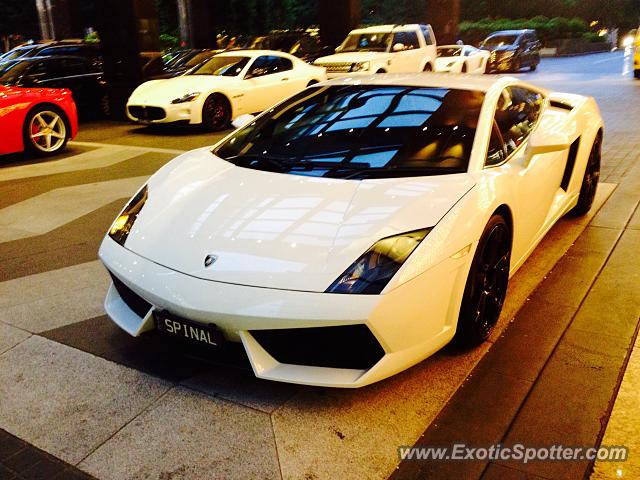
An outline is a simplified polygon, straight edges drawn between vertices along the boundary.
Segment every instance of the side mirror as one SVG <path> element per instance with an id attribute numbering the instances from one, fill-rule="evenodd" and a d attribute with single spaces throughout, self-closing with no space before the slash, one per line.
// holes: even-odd
<path id="1" fill-rule="evenodd" d="M 542 130 L 538 130 L 530 136 L 527 147 L 527 164 L 535 154 L 536 155 L 561 151 L 568 149 L 570 146 L 570 140 L 566 134 L 557 132 L 551 132 Z"/>
<path id="2" fill-rule="evenodd" d="M 406 48 L 404 44 L 402 43 L 397 43 L 393 45 L 392 50 L 393 52 L 397 52 L 404 51 Z"/>
<path id="3" fill-rule="evenodd" d="M 255 117 L 253 115 L 249 114 L 244 114 L 237 117 L 237 118 L 232 121 L 232 125 L 237 129 L 241 128 L 253 121 Z"/>

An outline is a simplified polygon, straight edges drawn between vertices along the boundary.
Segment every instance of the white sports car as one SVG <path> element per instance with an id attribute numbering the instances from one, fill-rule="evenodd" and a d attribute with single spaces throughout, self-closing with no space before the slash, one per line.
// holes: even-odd
<path id="1" fill-rule="evenodd" d="M 241 115 L 260 112 L 313 84 L 326 79 L 325 69 L 308 64 L 294 56 L 286 53 L 266 50 L 236 50 L 217 54 L 190 74 L 173 78 L 148 81 L 139 86 L 129 98 L 126 109 L 129 119 L 142 123 L 167 123 L 180 122 L 192 124 L 201 124 L 206 128 L 213 131 L 226 128 L 231 120 Z"/>
<path id="2" fill-rule="evenodd" d="M 490 56 L 490 52 L 478 49 L 470 45 L 446 45 L 437 47 L 437 54 L 435 71 L 440 72 L 463 73 L 485 73 L 488 61 Z"/>
<path id="3" fill-rule="evenodd" d="M 100 257 L 114 279 L 104 304 L 110 318 L 134 337 L 156 328 L 163 335 L 213 349 L 241 341 L 258 378 L 337 387 L 360 387 L 385 378 L 414 365 L 455 339 L 464 345 L 486 340 L 500 315 L 510 276 L 519 268 L 552 225 L 566 213 L 583 214 L 591 208 L 599 176 L 603 122 L 593 98 L 551 92 L 510 77 L 452 77 L 448 75 L 390 74 L 331 81 L 310 87 L 262 114 L 215 145 L 185 153 L 163 167 L 141 188 L 113 223 L 101 246 Z"/>

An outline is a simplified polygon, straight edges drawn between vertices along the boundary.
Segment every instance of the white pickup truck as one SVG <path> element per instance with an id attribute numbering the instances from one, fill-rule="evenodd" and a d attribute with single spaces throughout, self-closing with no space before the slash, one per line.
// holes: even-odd
<path id="1" fill-rule="evenodd" d="M 408 24 L 404 25 L 389 25 L 373 26 L 354 30 L 350 32 L 344 41 L 336 50 L 335 54 L 319 58 L 313 63 L 318 66 L 325 67 L 329 78 L 346 75 L 380 73 L 403 73 L 427 71 L 434 70 L 436 55 L 436 40 L 431 26 L 422 24 Z"/>

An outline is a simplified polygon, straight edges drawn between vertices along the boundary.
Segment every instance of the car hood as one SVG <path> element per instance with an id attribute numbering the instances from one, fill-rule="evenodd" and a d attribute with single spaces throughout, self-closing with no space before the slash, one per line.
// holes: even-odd
<path id="1" fill-rule="evenodd" d="M 440 57 L 436 58 L 435 62 L 437 67 L 445 67 L 450 64 L 448 63 L 456 62 L 460 61 L 461 57 L 451 56 L 453 57 Z"/>
<path id="2" fill-rule="evenodd" d="M 333 63 L 349 63 L 362 62 L 376 60 L 383 60 L 388 58 L 392 55 L 386 52 L 345 52 L 318 58 L 314 63 L 316 64 Z"/>
<path id="3" fill-rule="evenodd" d="M 362 254 L 379 239 L 400 233 L 434 226 L 459 199 L 474 186 L 474 180 L 467 174 L 357 181 L 311 177 L 254 170 L 235 166 L 214 156 L 207 148 L 185 154 L 168 164 L 149 180 L 147 200 L 125 244 L 126 248 L 160 265 L 202 279 L 238 284 L 281 289 L 322 292 Z M 207 268 L 204 264 L 206 255 L 214 255 L 217 261 Z"/>
<path id="4" fill-rule="evenodd" d="M 204 75 L 186 75 L 172 78 L 148 81 L 139 86 L 132 94 L 128 103 L 135 102 L 148 103 L 169 102 L 176 98 L 186 94 L 200 91 L 205 92 L 214 89 L 227 87 L 236 84 L 239 80 L 235 77 Z"/>

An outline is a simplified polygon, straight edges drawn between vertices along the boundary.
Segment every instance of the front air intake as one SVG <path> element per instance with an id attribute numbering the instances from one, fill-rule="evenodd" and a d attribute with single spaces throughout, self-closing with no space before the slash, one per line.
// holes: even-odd
<path id="1" fill-rule="evenodd" d="M 272 356 L 280 363 L 307 366 L 365 370 L 369 369 L 379 361 L 385 354 L 384 350 L 370 330 L 364 325 L 351 325 L 347 326 L 302 328 L 293 329 L 255 330 L 250 332 L 256 341 Z"/>

